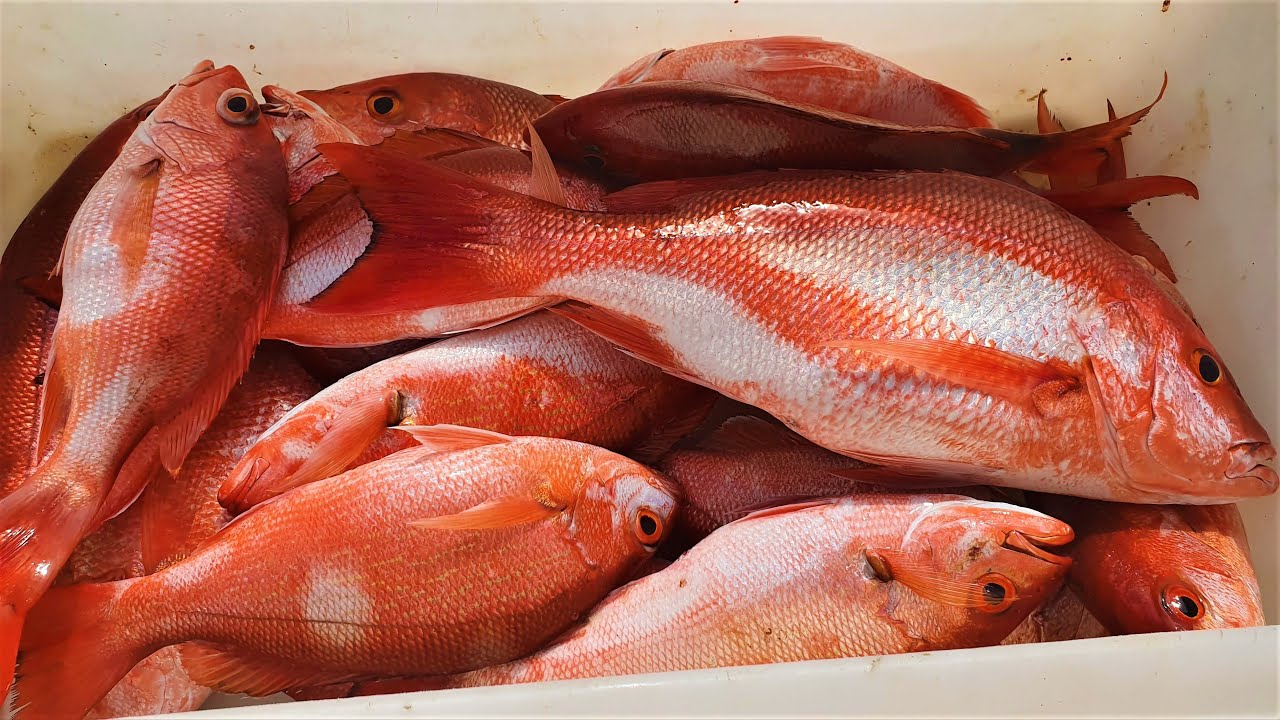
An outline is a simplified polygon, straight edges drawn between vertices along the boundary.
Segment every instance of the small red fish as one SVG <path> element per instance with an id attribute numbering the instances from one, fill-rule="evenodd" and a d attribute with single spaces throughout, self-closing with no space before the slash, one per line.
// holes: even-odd
<path id="1" fill-rule="evenodd" d="M 1105 159 L 1104 149 L 1149 113 L 1150 106 L 1119 119 L 1074 131 L 1048 134 L 1020 133 L 996 129 L 920 128 L 892 124 L 807 105 L 787 103 L 748 89 L 705 83 L 670 81 L 624 86 L 583 96 L 554 107 L 533 124 L 552 157 L 558 162 L 623 183 L 723 175 L 763 169 L 916 170 L 950 170 L 997 177 L 1018 170 L 1042 171 L 1064 165 L 1095 167 Z"/>
<path id="2" fill-rule="evenodd" d="M 68 229 L 85 196 L 114 161 L 138 124 L 149 115 L 166 95 L 159 96 L 130 111 L 103 130 L 73 160 L 18 227 L 5 249 L 0 265 L 0 353 L 0 498 L 9 493 L 28 476 L 39 460 L 35 453 L 38 424 L 38 409 L 56 313 L 21 285 L 25 282 L 42 282 L 53 273 Z"/>
<path id="3" fill-rule="evenodd" d="M 538 313 L 488 329 L 450 338 L 375 364 L 336 383 L 297 407 L 269 429 L 243 454 L 218 494 L 222 504 L 236 513 L 297 486 L 320 480 L 412 445 L 408 435 L 388 427 L 404 424 L 459 424 L 509 434 L 567 438 L 627 453 L 647 448 L 649 456 L 660 454 L 706 415 L 713 394 L 615 350 L 608 342 L 569 320 L 547 313 Z"/>
<path id="4" fill-rule="evenodd" d="M 500 82 L 464 75 L 445 73 L 423 72 L 381 77 L 324 90 L 309 90 L 298 93 L 320 106 L 330 115 L 356 133 L 364 144 L 377 144 L 397 130 L 416 130 L 426 128 L 445 128 L 483 137 L 505 145 L 520 147 L 525 129 L 531 121 L 556 105 L 559 100 Z"/>
<path id="5" fill-rule="evenodd" d="M 917 126 L 994 127 L 988 115 L 972 98 L 942 84 L 926 79 L 889 61 L 853 47 L 815 37 L 783 36 L 707 43 L 676 50 L 661 50 L 638 60 L 607 81 L 600 90 L 636 83 L 681 80 L 721 83 L 759 91 L 786 102 L 799 103 L 900 124 Z"/>
<path id="6" fill-rule="evenodd" d="M 23 616 L 48 587 L 77 543 L 101 520 L 118 513 L 139 494 L 156 464 L 175 472 L 247 366 L 274 292 L 287 245 L 287 180 L 279 145 L 259 116 L 258 105 L 237 69 L 203 62 L 181 81 L 136 129 L 119 156 L 87 196 L 69 229 L 61 260 L 65 288 L 46 372 L 37 446 L 50 451 L 26 483 L 0 501 L 0 686 L 8 687 Z"/>
<path id="7" fill-rule="evenodd" d="M 393 675 L 459 672 L 521 657 L 544 645 L 634 572 L 665 538 L 678 506 L 675 487 L 643 465 L 601 449 L 565 440 L 509 437 L 465 427 L 410 428 L 424 445 L 281 496 L 234 520 L 187 558 L 152 575 L 118 582 L 55 589 L 37 608 L 23 642 L 23 673 L 15 700 L 32 718 L 80 716 L 138 661 L 159 648 L 190 641 L 180 652 L 193 679 L 217 689 L 260 695 L 291 689 Z"/>
<path id="8" fill-rule="evenodd" d="M 1265 624 L 1257 578 L 1252 564 L 1243 522 L 1235 505 L 1197 506 L 1154 506 L 1113 503 L 1060 496 L 1036 495 L 1031 502 L 1070 523 L 1076 531 L 1076 541 L 1068 552 L 1075 561 L 1068 581 L 1086 608 L 1112 633 L 1124 634 L 1259 626 Z"/>

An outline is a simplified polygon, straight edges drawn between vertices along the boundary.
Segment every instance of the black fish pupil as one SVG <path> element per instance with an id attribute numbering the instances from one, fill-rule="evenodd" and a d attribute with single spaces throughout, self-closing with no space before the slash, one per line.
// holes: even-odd
<path id="1" fill-rule="evenodd" d="M 584 160 L 587 165 L 594 170 L 602 170 L 605 165 L 604 159 L 596 155 L 591 155 L 589 154 L 584 156 Z"/>
<path id="2" fill-rule="evenodd" d="M 1198 366 L 1198 370 L 1202 379 L 1208 383 L 1212 383 L 1217 382 L 1220 377 L 1220 370 L 1214 358 L 1206 354 L 1200 356 Z"/>
<path id="3" fill-rule="evenodd" d="M 1200 612 L 1199 606 L 1193 599 L 1186 596 L 1177 596 L 1173 602 L 1174 608 L 1187 617 L 1193 619 L 1199 616 Z"/>
<path id="4" fill-rule="evenodd" d="M 236 96 L 231 98 L 227 101 L 227 109 L 234 113 L 241 113 L 248 109 L 248 103 L 245 97 Z"/>
<path id="5" fill-rule="evenodd" d="M 376 113 L 381 115 L 385 115 L 391 112 L 394 107 L 394 100 L 387 96 L 377 97 L 373 102 L 373 108 Z"/>
<path id="6" fill-rule="evenodd" d="M 982 591 L 984 599 L 989 603 L 994 605 L 1003 602 L 1006 596 L 1006 591 L 1004 587 L 997 583 L 991 582 L 983 586 Z"/>
<path id="7" fill-rule="evenodd" d="M 657 524 L 655 519 L 647 515 L 645 515 L 640 517 L 640 528 L 643 534 L 647 536 L 655 534 L 657 530 Z"/>

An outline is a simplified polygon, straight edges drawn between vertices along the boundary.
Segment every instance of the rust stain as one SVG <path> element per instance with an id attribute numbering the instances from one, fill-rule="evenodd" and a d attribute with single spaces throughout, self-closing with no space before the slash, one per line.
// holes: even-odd
<path id="1" fill-rule="evenodd" d="M 1163 0 L 1161 7 L 1161 12 L 1168 12 L 1171 6 L 1171 0 Z"/>
<path id="2" fill-rule="evenodd" d="M 1172 146 L 1177 142 L 1177 149 L 1169 153 L 1159 164 L 1157 172 L 1163 174 L 1179 174 L 1194 170 L 1201 165 L 1211 146 L 1211 117 L 1205 91 L 1202 87 L 1196 92 L 1194 113 L 1177 136 L 1169 138 L 1167 145 Z"/>

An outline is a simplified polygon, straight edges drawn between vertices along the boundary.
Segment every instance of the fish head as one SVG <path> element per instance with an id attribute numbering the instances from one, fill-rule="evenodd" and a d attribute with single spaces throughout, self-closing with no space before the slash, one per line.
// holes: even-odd
<path id="1" fill-rule="evenodd" d="M 427 126 L 426 119 L 433 116 L 434 109 L 450 107 L 458 101 L 447 84 L 430 82 L 431 73 L 411 73 L 377 78 L 324 90 L 308 90 L 298 93 L 323 109 L 332 117 L 355 133 L 363 144 L 377 144 L 397 130 L 416 130 Z M 441 127 L 454 127 L 451 123 L 438 122 L 430 124 Z M 470 131 L 467 127 L 456 128 Z"/>
<path id="2" fill-rule="evenodd" d="M 256 156 L 268 151 L 278 153 L 278 145 L 266 124 L 262 122 L 260 106 L 240 72 L 233 66 L 215 68 L 211 61 L 203 61 L 187 76 L 177 83 L 157 105 L 135 133 L 134 138 L 155 152 L 161 160 L 175 164 L 185 172 L 194 168 L 224 165 L 248 156 Z"/>
<path id="3" fill-rule="evenodd" d="M 635 461 L 601 450 L 593 462 L 593 471 L 582 494 L 587 501 L 575 514 L 575 524 L 603 526 L 610 541 L 608 545 L 637 561 L 651 556 L 672 533 L 682 495 L 678 487 L 662 475 Z M 598 517 L 595 523 L 587 517 L 588 512 Z"/>
<path id="4" fill-rule="evenodd" d="M 260 90 L 267 104 L 262 106 L 262 111 L 276 138 L 280 142 L 290 180 L 290 203 L 294 202 L 323 178 L 335 172 L 331 165 L 315 150 L 318 145 L 326 143 L 344 143 L 361 144 L 361 140 L 354 132 L 332 117 L 315 102 L 278 86 L 266 85 Z"/>
<path id="5" fill-rule="evenodd" d="M 556 163 L 593 176 L 613 175 L 610 158 L 616 153 L 627 153 L 615 132 L 610 131 L 618 122 L 627 123 L 632 116 L 629 111 L 642 112 L 645 108 L 637 108 L 638 102 L 629 98 L 638 88 L 644 93 L 643 86 L 623 86 L 600 91 L 569 100 L 547 111 L 533 123 L 534 129 Z"/>
<path id="6" fill-rule="evenodd" d="M 884 612 L 929 647 L 959 647 L 998 643 L 1060 588 L 1072 561 L 1049 550 L 1070 543 L 1074 534 L 1067 524 L 1036 511 L 1004 503 L 982 501 L 960 496 L 938 495 L 915 506 L 898 548 L 868 548 L 867 561 L 876 578 L 889 584 L 891 595 Z"/>
<path id="7" fill-rule="evenodd" d="M 1165 293 L 1155 286 L 1129 291 L 1131 300 L 1111 302 L 1105 310 L 1104 328 L 1086 341 L 1091 357 L 1092 373 L 1104 412 L 1103 447 L 1112 449 L 1113 465 L 1131 487 L 1154 502 L 1202 503 L 1206 500 L 1229 501 L 1271 494 L 1277 490 L 1277 473 L 1269 464 L 1277 455 L 1268 434 L 1251 411 L 1221 357 L 1195 321 Z"/>
<path id="8" fill-rule="evenodd" d="M 1071 582 L 1085 606 L 1112 632 L 1126 634 L 1258 626 L 1265 624 L 1258 585 L 1238 509 L 1233 505 L 1205 506 L 1172 506 L 1138 505 L 1056 497 L 1045 500 L 1044 507 L 1071 521 L 1078 535 L 1071 549 Z"/>

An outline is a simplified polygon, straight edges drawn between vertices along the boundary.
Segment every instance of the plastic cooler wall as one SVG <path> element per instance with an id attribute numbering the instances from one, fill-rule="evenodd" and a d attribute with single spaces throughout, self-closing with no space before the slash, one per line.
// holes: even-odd
<path id="1" fill-rule="evenodd" d="M 786 34 L 817 35 L 862 47 L 973 95 L 1008 129 L 1033 129 L 1035 94 L 1048 87 L 1047 101 L 1069 128 L 1105 119 L 1106 98 L 1123 114 L 1151 101 L 1168 71 L 1169 92 L 1125 145 L 1131 173 L 1184 175 L 1199 184 L 1202 199 L 1170 198 L 1136 208 L 1140 221 L 1170 256 L 1186 295 L 1262 422 L 1273 434 L 1280 433 L 1280 386 L 1277 381 L 1276 5 L 1147 0 L 1139 3 L 804 4 L 722 0 L 712 3 L 669 5 L 646 3 L 352 5 L 278 4 L 53 4 L 1 6 L 3 103 L 0 136 L 4 192 L 0 242 L 5 242 L 33 203 L 90 137 L 115 116 L 168 86 L 204 57 L 238 66 L 254 87 L 272 82 L 293 89 L 326 87 L 384 74 L 427 69 L 475 74 L 569 97 L 590 91 L 621 67 L 656 49 L 716 40 Z M 1243 506 L 1270 623 L 1280 622 L 1280 590 L 1277 586 L 1277 496 Z"/>

